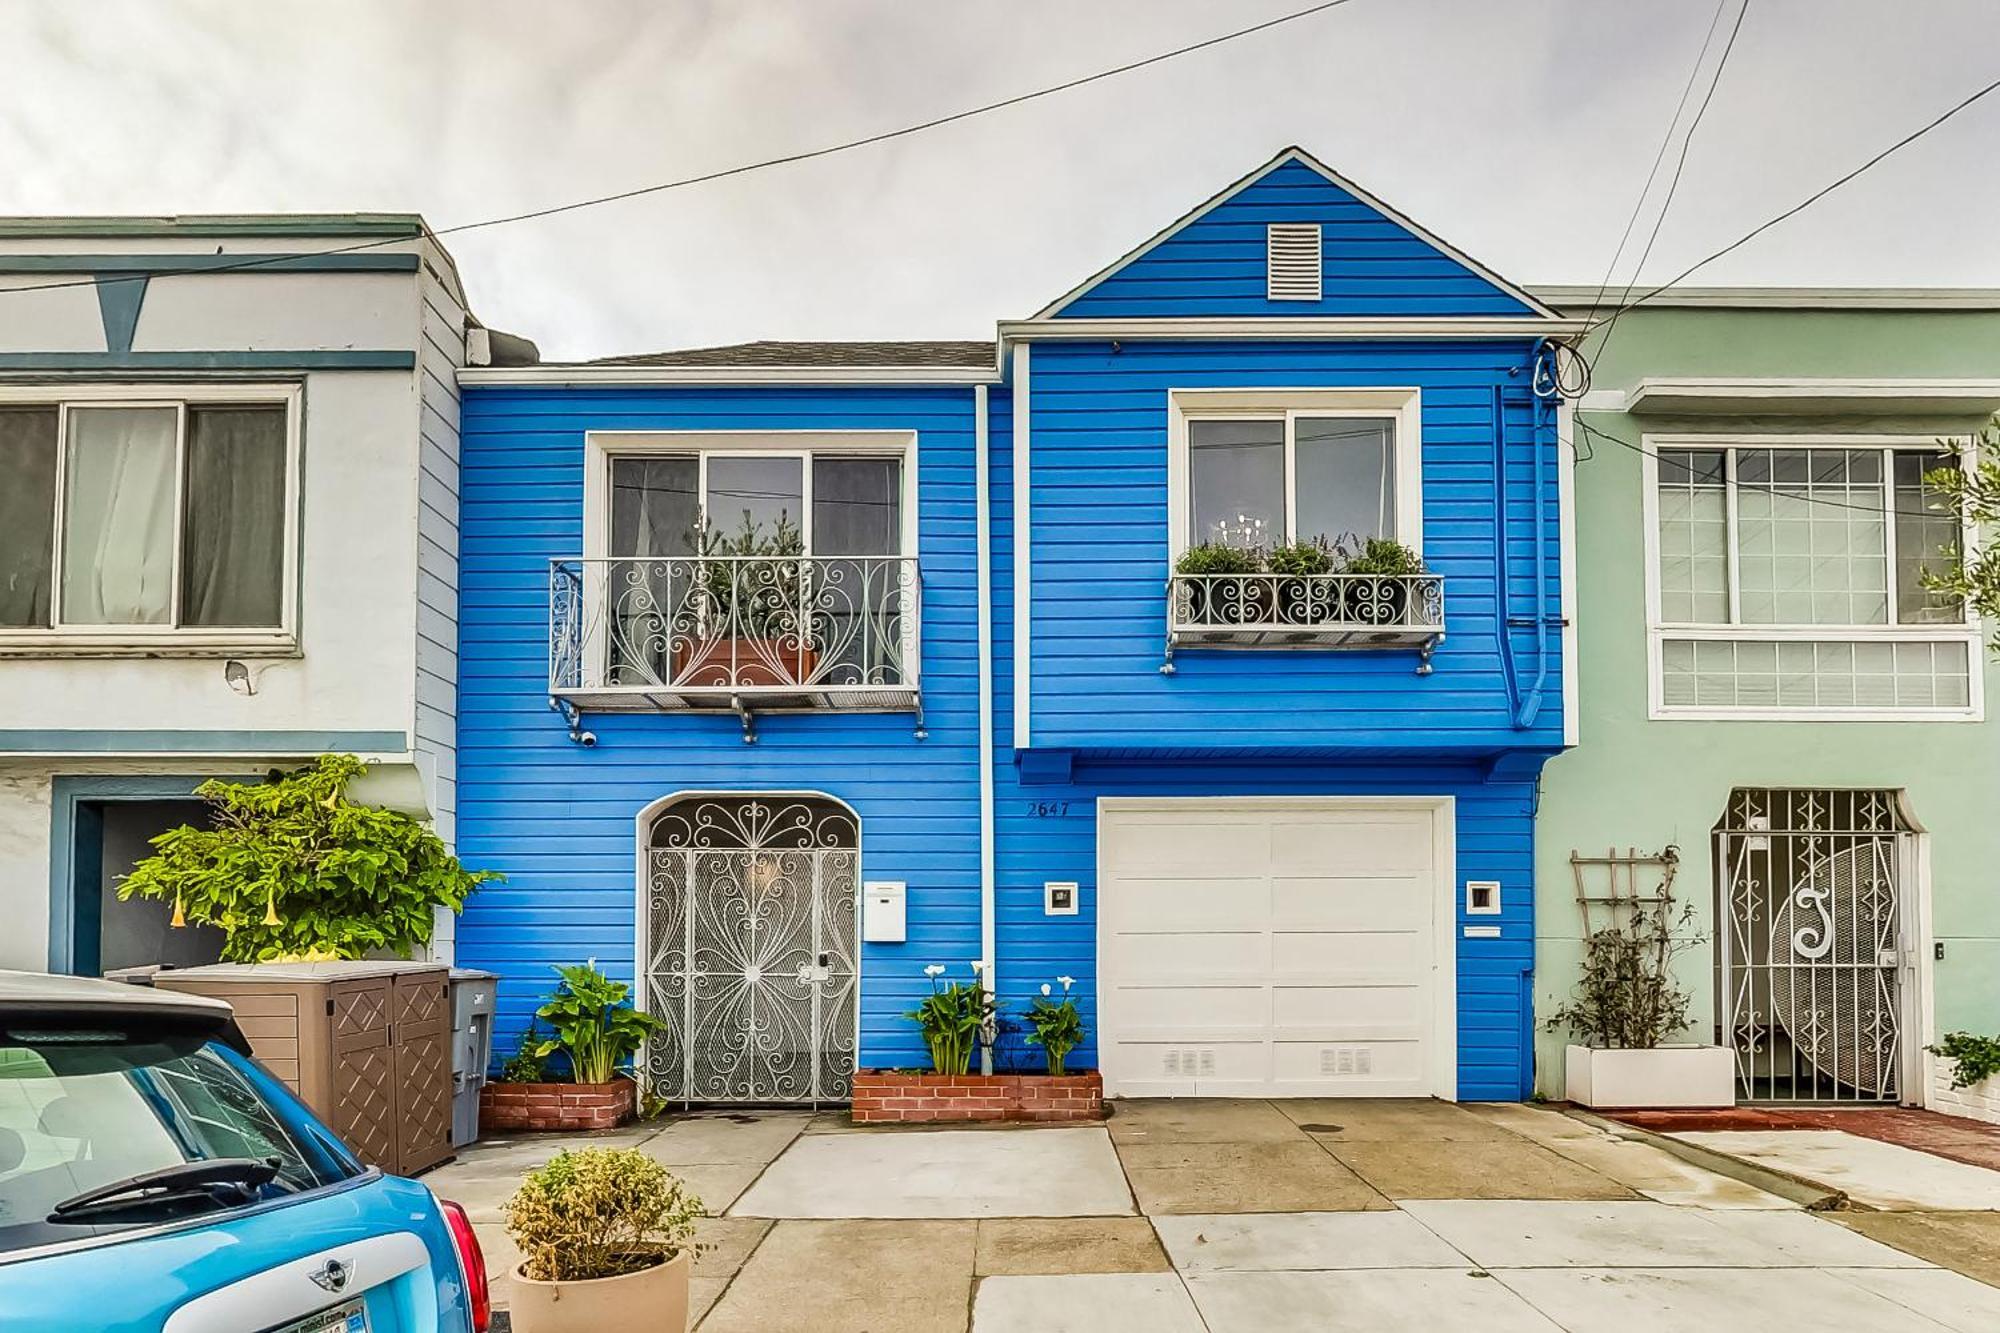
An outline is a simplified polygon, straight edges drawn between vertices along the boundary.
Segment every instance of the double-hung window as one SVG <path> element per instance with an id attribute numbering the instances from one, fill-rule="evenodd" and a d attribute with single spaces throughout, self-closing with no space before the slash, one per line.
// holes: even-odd
<path id="1" fill-rule="evenodd" d="M 7 392 L 0 403 L 0 651 L 159 651 L 275 647 L 291 640 L 297 392 L 289 386 L 204 387 L 184 392 L 139 388 Z"/>
<path id="2" fill-rule="evenodd" d="M 870 434 L 778 435 L 596 436 L 604 490 L 592 522 L 592 599 L 603 597 L 605 683 L 617 687 L 675 686 L 749 689 L 800 686 L 905 686 L 915 681 L 915 577 L 912 454 L 907 436 Z"/>
<path id="3" fill-rule="evenodd" d="M 1418 548 L 1421 510 L 1417 395 L 1415 390 L 1176 390 L 1177 437 L 1172 479 L 1172 545 L 1176 554 L 1192 545 L 1217 544 L 1249 550 L 1317 542 L 1355 553 L 1371 538 L 1388 538 Z"/>
<path id="4" fill-rule="evenodd" d="M 1923 574 L 1953 565 L 1965 539 L 1959 520 L 1924 477 L 1960 461 L 1933 439 L 1897 437 L 1652 437 L 1646 459 L 1652 713 L 1661 717 L 1977 717 L 1981 705 L 1979 631 L 1961 604 L 1926 589 Z"/>

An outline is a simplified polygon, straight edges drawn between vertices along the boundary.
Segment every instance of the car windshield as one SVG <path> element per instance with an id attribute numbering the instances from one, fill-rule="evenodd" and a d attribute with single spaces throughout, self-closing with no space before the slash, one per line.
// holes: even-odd
<path id="1" fill-rule="evenodd" d="M 0 1030 L 0 1253 L 163 1221 L 188 1211 L 149 1217 L 144 1207 L 110 1220 L 97 1215 L 65 1223 L 48 1221 L 56 1205 L 94 1189 L 151 1171 L 220 1158 L 248 1158 L 274 1165 L 277 1176 L 254 1191 L 262 1199 L 328 1185 L 356 1173 L 354 1164 L 324 1142 L 294 1110 L 262 1096 L 246 1062 L 232 1051 L 197 1036 L 84 1028 L 68 1022 L 39 1029 L 26 1022 Z"/>

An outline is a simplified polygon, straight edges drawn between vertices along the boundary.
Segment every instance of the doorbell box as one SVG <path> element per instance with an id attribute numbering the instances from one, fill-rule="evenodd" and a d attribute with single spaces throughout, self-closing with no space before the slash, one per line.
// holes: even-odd
<path id="1" fill-rule="evenodd" d="M 1044 882 L 1045 915 L 1074 915 L 1078 914 L 1079 886 L 1077 882 Z"/>

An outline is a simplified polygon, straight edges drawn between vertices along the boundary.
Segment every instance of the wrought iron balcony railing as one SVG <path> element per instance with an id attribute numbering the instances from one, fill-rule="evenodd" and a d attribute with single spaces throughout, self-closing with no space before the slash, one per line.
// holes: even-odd
<path id="1" fill-rule="evenodd" d="M 1416 648 L 1420 655 L 1419 672 L 1428 673 L 1430 654 L 1444 637 L 1444 581 L 1438 574 L 1384 575 L 1360 574 L 1296 575 L 1254 573 L 1236 574 L 1172 575 L 1168 590 L 1168 671 L 1176 647 L 1318 648 L 1323 649 Z"/>
<path id="2" fill-rule="evenodd" d="M 890 555 L 562 558 L 552 562 L 550 581 L 550 695 L 578 707 L 600 709 L 736 710 L 748 722 L 752 712 L 818 710 L 919 711 L 919 578 L 916 558 Z"/>

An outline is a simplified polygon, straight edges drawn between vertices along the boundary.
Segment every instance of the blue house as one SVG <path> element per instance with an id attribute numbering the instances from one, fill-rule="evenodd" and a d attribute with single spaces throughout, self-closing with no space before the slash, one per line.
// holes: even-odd
<path id="1" fill-rule="evenodd" d="M 924 1049 L 905 1013 L 929 988 L 928 964 L 968 981 L 976 959 L 1006 1007 L 1072 977 L 1092 1038 L 1072 1062 L 1101 1067 L 1111 1094 L 1519 1097 L 1531 1086 L 1532 822 L 1539 766 L 1565 745 L 1564 437 L 1547 338 L 1577 327 L 1297 149 L 1289 149 L 992 343 L 747 344 L 573 364 L 496 365 L 463 371 L 459 852 L 510 877 L 478 895 L 458 927 L 460 961 L 503 972 L 503 1050 L 559 964 L 587 957 L 637 980 L 644 1004 L 669 1020 L 645 1061 L 662 1095 L 699 1102 L 841 1101 L 854 1068 L 922 1064 Z M 1039 1053 L 1003 1036 L 995 1059 L 1038 1068 Z"/>

